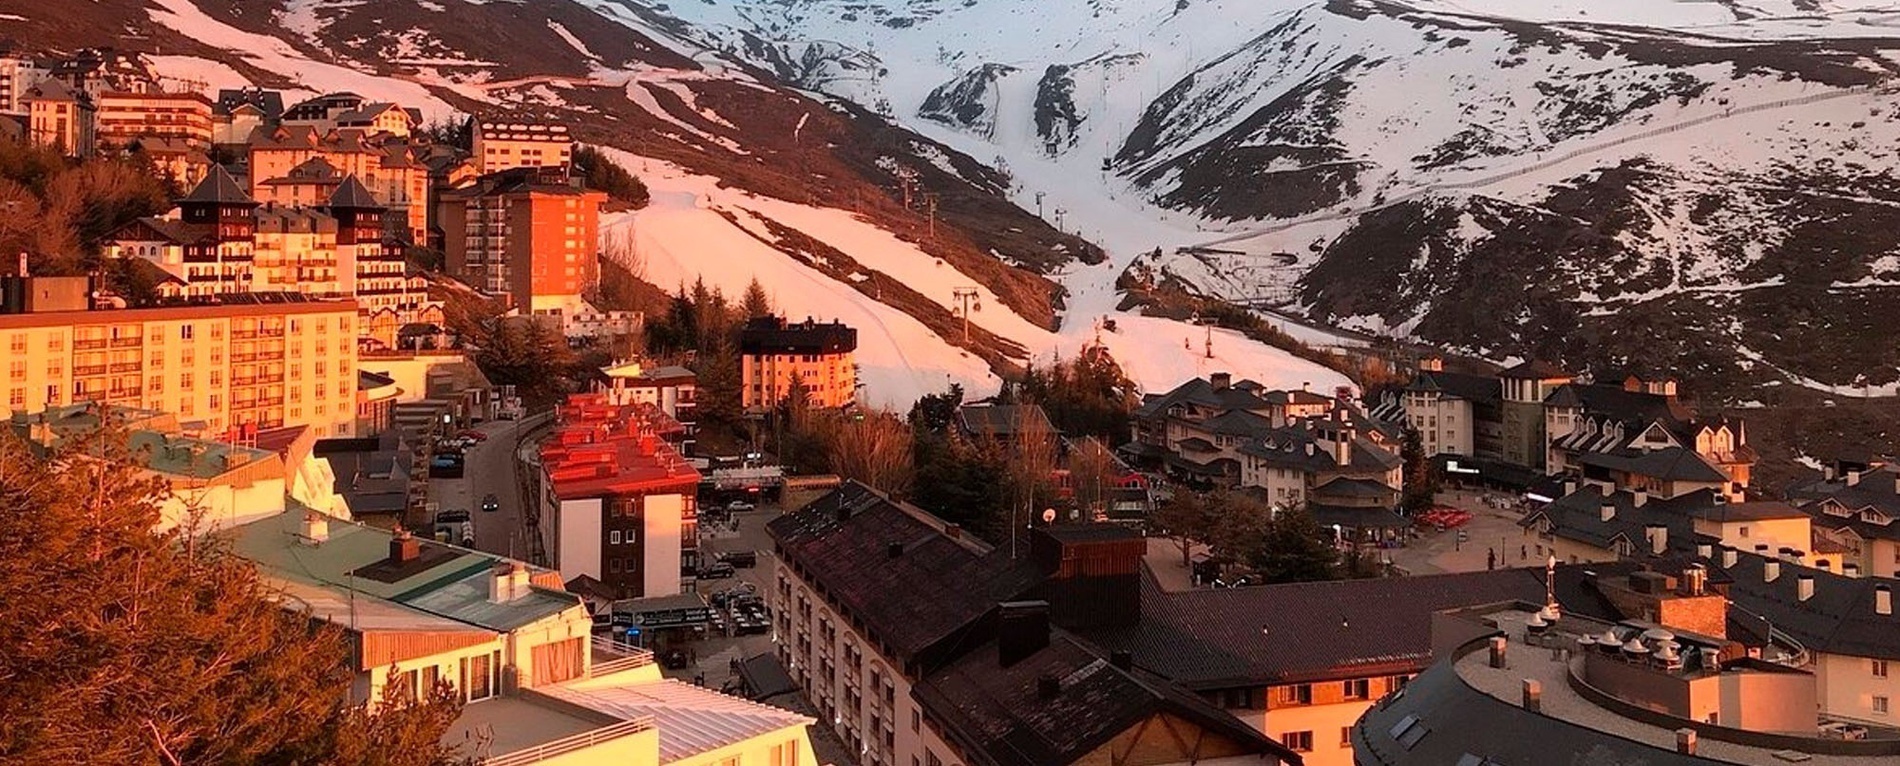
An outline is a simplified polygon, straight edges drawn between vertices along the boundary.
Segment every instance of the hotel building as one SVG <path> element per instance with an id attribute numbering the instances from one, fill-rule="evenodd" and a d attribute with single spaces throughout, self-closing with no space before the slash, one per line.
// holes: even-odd
<path id="1" fill-rule="evenodd" d="M 444 251 L 448 272 L 488 293 L 508 296 L 513 305 L 528 314 L 563 315 L 577 310 L 581 295 L 598 282 L 598 218 L 606 194 L 581 187 L 563 173 L 531 168 L 518 168 L 481 177 L 468 186 L 441 193 L 439 218 L 444 234 Z"/>
<path id="2" fill-rule="evenodd" d="M 5 350 L 3 413 L 32 412 L 79 403 L 97 402 L 173 413 L 193 431 L 212 435 L 240 425 L 266 429 L 307 423 L 319 437 L 352 435 L 355 417 L 357 309 L 353 302 L 308 300 L 286 295 L 226 296 L 224 304 L 137 309 L 86 310 L 84 279 L 72 286 L 80 309 L 0 314 L 0 348 Z"/>
<path id="3" fill-rule="evenodd" d="M 847 407 L 856 401 L 858 381 L 854 354 L 857 344 L 857 330 L 836 321 L 820 324 L 809 318 L 802 323 L 792 324 L 780 317 L 758 317 L 750 320 L 740 333 L 740 346 L 742 381 L 742 405 L 749 412 L 760 412 L 774 408 L 790 394 L 794 380 L 799 381 L 807 392 L 809 407 L 831 409 Z"/>

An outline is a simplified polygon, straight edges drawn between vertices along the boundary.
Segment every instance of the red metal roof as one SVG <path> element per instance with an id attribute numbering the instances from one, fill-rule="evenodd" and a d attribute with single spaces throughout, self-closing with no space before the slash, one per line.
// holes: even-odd
<path id="1" fill-rule="evenodd" d="M 557 427 L 542 444 L 542 460 L 558 498 L 569 499 L 592 497 L 693 492 L 702 477 L 665 438 L 683 432 L 683 427 L 653 404 L 613 405 L 601 394 L 575 394 L 559 409 Z"/>

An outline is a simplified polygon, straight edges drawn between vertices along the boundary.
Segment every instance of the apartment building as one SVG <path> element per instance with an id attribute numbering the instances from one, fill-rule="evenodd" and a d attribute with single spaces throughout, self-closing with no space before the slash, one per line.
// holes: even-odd
<path id="1" fill-rule="evenodd" d="M 109 257 L 145 259 L 178 281 L 164 292 L 191 297 L 253 292 L 286 292 L 326 298 L 343 297 L 356 299 L 363 316 L 357 328 L 367 337 L 393 347 L 402 324 L 440 321 L 440 304 L 428 300 L 426 279 L 410 272 L 401 252 L 387 245 L 382 217 L 386 210 L 354 176 L 342 176 L 314 206 L 253 203 L 234 180 L 219 167 L 167 216 L 142 218 L 114 233 L 105 248 Z"/>
<path id="2" fill-rule="evenodd" d="M 1841 559 L 1847 567 L 1844 571 L 1881 577 L 1900 577 L 1900 524 L 1895 523 L 1900 517 L 1900 466 L 1877 462 L 1872 464 L 1860 463 L 1839 463 L 1827 466 L 1822 479 L 1792 489 L 1788 496 L 1811 518 L 1816 552 L 1827 551 Z"/>
<path id="3" fill-rule="evenodd" d="M 96 98 L 107 92 L 148 92 L 158 90 L 151 63 L 142 53 L 103 48 L 82 48 L 69 55 L 50 58 L 45 63 L 48 76 L 70 88 Z"/>
<path id="4" fill-rule="evenodd" d="M 24 100 L 28 90 L 46 78 L 49 74 L 33 58 L 15 50 L 0 51 L 0 113 L 12 115 L 26 115 L 27 106 Z"/>
<path id="5" fill-rule="evenodd" d="M 255 129 L 266 124 L 274 123 L 281 119 L 284 109 L 281 92 L 253 87 L 220 89 L 213 111 L 213 143 L 222 145 L 243 144 L 247 142 Z"/>
<path id="6" fill-rule="evenodd" d="M 1372 424 L 1343 406 L 1326 417 L 1313 417 L 1258 434 L 1238 448 L 1241 464 L 1240 487 L 1256 492 L 1271 506 L 1284 508 L 1303 507 L 1323 526 L 1360 531 L 1365 537 L 1388 537 L 1401 533 L 1410 523 L 1394 514 L 1403 486 L 1403 461 L 1394 442 L 1373 429 Z"/>
<path id="7" fill-rule="evenodd" d="M 696 421 L 697 389 L 697 376 L 692 370 L 678 365 L 648 367 L 635 360 L 602 369 L 606 382 L 596 390 L 607 395 L 610 402 L 621 405 L 641 403 L 652 404 L 685 427 L 690 437 Z"/>
<path id="8" fill-rule="evenodd" d="M 205 434 L 245 425 L 264 430 L 288 424 L 307 424 L 321 437 L 351 435 L 355 416 L 356 306 L 351 302 L 307 300 L 295 295 L 225 296 L 223 304 L 115 310 L 60 310 L 0 315 L 0 336 L 5 342 L 5 413 L 32 412 L 73 404 L 95 402 L 173 413 Z"/>
<path id="9" fill-rule="evenodd" d="M 104 91 L 95 98 L 95 137 L 101 152 L 125 148 L 143 139 L 161 138 L 178 140 L 187 146 L 201 150 L 210 148 L 213 137 L 213 103 L 201 94 L 195 93 Z"/>
<path id="10" fill-rule="evenodd" d="M 566 167 L 571 164 L 574 141 L 566 126 L 560 124 L 493 119 L 477 121 L 473 131 L 472 158 L 478 175 L 486 175 L 516 168 Z"/>
<path id="11" fill-rule="evenodd" d="M 419 694 L 443 681 L 457 689 L 465 707 L 442 741 L 478 762 L 516 766 L 609 763 L 642 766 L 817 766 L 807 731 L 811 718 L 662 677 L 651 653 L 619 647 L 591 636 L 591 619 L 579 596 L 564 591 L 558 573 L 496 556 L 301 511 L 291 511 L 239 526 L 233 536 L 233 552 L 252 561 L 288 608 L 343 628 L 356 662 L 351 698 L 373 703 L 392 685 L 398 694 Z"/>
<path id="12" fill-rule="evenodd" d="M 742 405 L 747 411 L 762 412 L 778 406 L 791 393 L 795 379 L 805 388 L 808 405 L 814 408 L 835 409 L 847 407 L 856 402 L 858 379 L 854 354 L 857 346 L 857 330 L 835 320 L 829 323 L 818 323 L 808 317 L 803 323 L 790 323 L 782 317 L 755 317 L 741 330 L 739 344 L 742 379 Z"/>
<path id="13" fill-rule="evenodd" d="M 68 156 L 88 156 L 96 145 L 94 126 L 95 107 L 91 96 L 81 90 L 76 90 L 57 80 L 45 79 L 27 88 L 21 98 L 27 115 L 27 138 L 32 145 L 50 147 Z"/>
<path id="14" fill-rule="evenodd" d="M 682 592 L 682 574 L 698 571 L 697 492 L 700 476 L 670 441 L 682 438 L 685 429 L 650 403 L 614 404 L 605 394 L 575 394 L 559 408 L 556 427 L 540 448 L 542 510 L 539 514 L 541 534 L 551 559 L 565 582 L 587 576 L 623 598 L 670 596 Z"/>
<path id="15" fill-rule="evenodd" d="M 598 214 L 606 194 L 584 188 L 562 171 L 525 167 L 482 176 L 468 185 L 441 193 L 438 214 L 444 234 L 444 253 L 449 273 L 491 294 L 505 296 L 526 314 L 557 315 L 570 310 L 599 279 L 598 250 Z"/>
<path id="16" fill-rule="evenodd" d="M 320 184 L 313 191 L 309 183 L 285 182 L 295 170 L 316 159 L 321 159 L 335 174 L 324 174 L 305 167 L 303 175 L 331 177 L 340 183 L 342 176 L 355 176 L 385 209 L 384 224 L 390 235 L 415 243 L 427 242 L 429 222 L 429 170 L 416 158 L 417 147 L 406 137 L 358 128 L 325 128 L 292 120 L 288 110 L 281 124 L 260 126 L 250 134 L 250 195 L 258 201 L 285 204 L 311 204 L 316 195 L 325 193 Z"/>
<path id="17" fill-rule="evenodd" d="M 1142 545 L 1139 536 L 1112 526 L 1038 537 L 1040 556 L 1017 561 L 922 511 L 851 482 L 800 510 L 768 522 L 778 553 L 770 599 L 776 621 L 777 657 L 862 766 L 928 764 L 1035 766 L 1078 763 L 1170 764 L 1204 762 L 1263 764 L 1296 762 L 1291 753 L 1197 697 L 1134 665 L 1125 654 L 1102 658 L 1068 631 L 1087 625 L 1121 628 L 1140 608 L 1132 596 Z"/>

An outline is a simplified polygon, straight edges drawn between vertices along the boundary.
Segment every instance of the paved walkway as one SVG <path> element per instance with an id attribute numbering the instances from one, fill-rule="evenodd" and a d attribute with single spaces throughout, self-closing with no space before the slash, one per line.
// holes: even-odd
<path id="1" fill-rule="evenodd" d="M 1441 532 L 1425 529 L 1409 541 L 1407 547 L 1387 551 L 1394 564 L 1410 574 L 1484 571 L 1490 563 L 1500 568 L 1537 565 L 1524 548 L 1521 530 L 1517 525 L 1522 516 L 1515 507 L 1507 507 L 1513 496 L 1492 492 L 1447 491 L 1439 494 L 1436 499 L 1439 504 L 1461 509 L 1473 514 L 1472 520 L 1461 529 Z"/>

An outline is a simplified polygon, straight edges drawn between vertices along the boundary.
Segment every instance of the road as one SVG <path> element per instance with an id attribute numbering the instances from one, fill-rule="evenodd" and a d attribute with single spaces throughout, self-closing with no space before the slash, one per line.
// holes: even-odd
<path id="1" fill-rule="evenodd" d="M 521 480 L 518 476 L 514 455 L 523 422 L 496 420 L 480 424 L 475 428 L 489 437 L 467 451 L 464 476 L 460 478 L 439 478 L 431 480 L 431 498 L 441 510 L 464 509 L 469 510 L 475 529 L 475 548 L 484 551 L 524 559 L 528 558 L 528 546 L 521 534 L 522 516 Z M 499 511 L 484 514 L 480 509 L 481 500 L 492 493 L 499 502 Z"/>

